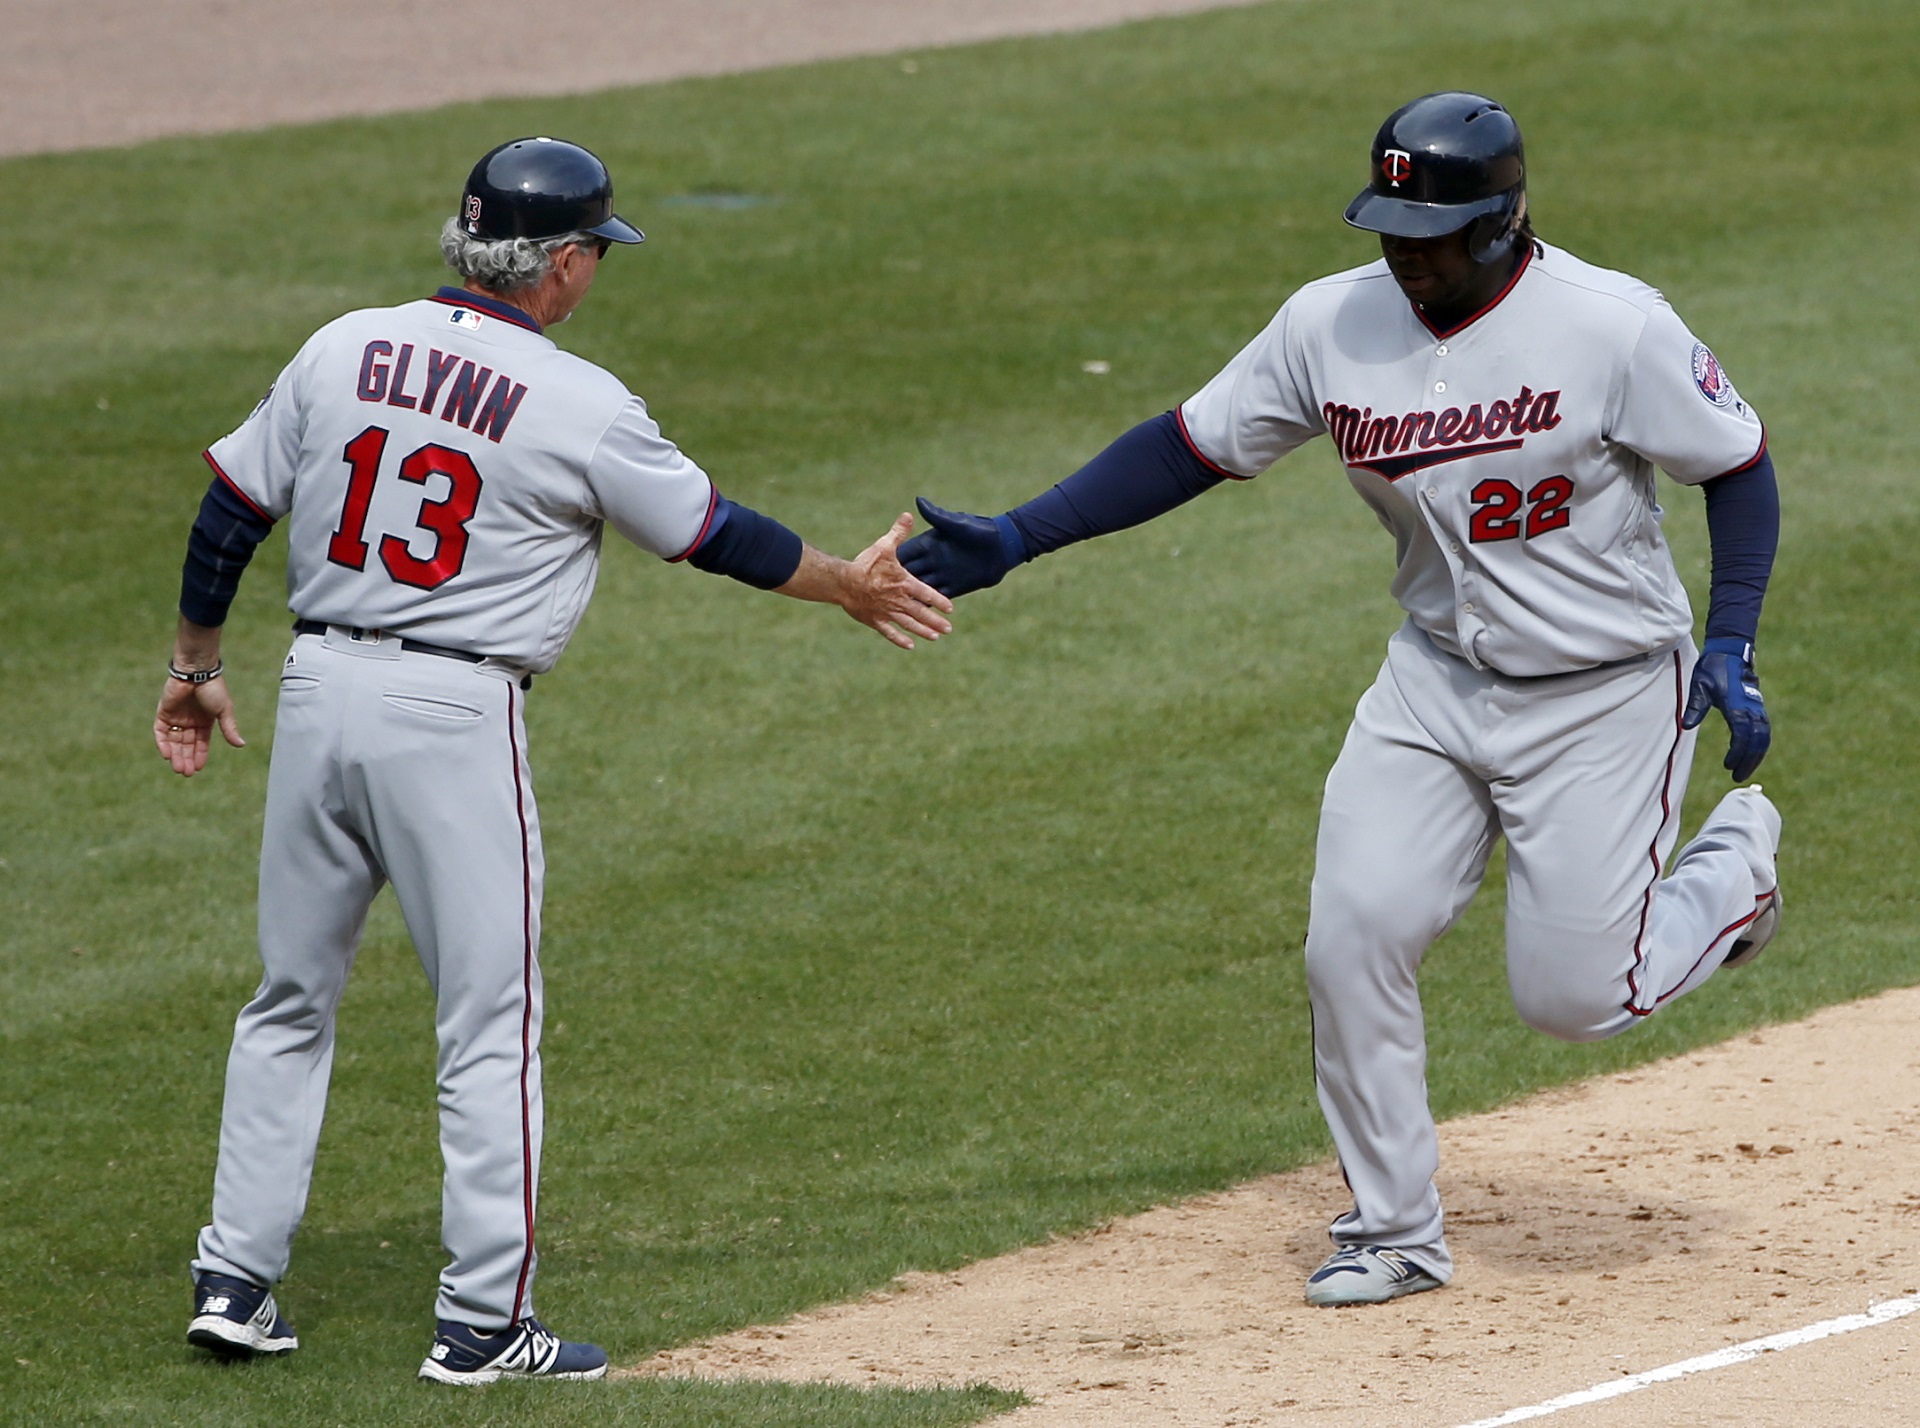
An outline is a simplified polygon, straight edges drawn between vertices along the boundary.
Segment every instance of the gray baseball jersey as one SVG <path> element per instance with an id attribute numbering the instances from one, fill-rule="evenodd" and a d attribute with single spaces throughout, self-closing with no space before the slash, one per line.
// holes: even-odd
<path id="1" fill-rule="evenodd" d="M 396 631 L 432 643 L 502 659 L 537 673 L 552 668 L 581 617 L 596 578 L 603 521 L 652 554 L 674 559 L 697 544 L 715 503 L 708 477 L 657 429 L 643 404 L 617 378 L 495 310 L 443 297 L 346 314 L 310 337 L 245 424 L 209 449 L 208 459 L 263 515 L 288 519 L 289 606 L 302 619 Z"/>
<path id="2" fill-rule="evenodd" d="M 287 518 L 290 604 L 303 623 L 283 666 L 258 881 L 262 985 L 238 1017 L 229 1064 L 211 1223 L 201 1231 L 195 1267 L 270 1285 L 284 1273 L 307 1194 L 332 1058 L 334 1016 L 372 898 L 390 881 L 436 998 L 446 1264 L 436 1306 L 437 1318 L 497 1330 L 532 1315 L 542 1111 L 540 922 L 544 861 L 523 717 L 526 674 L 550 668 L 575 628 L 594 585 L 603 522 L 663 558 L 687 554 L 707 530 L 717 500 L 708 477 L 659 433 L 642 403 L 611 375 L 561 350 L 510 307 L 444 290 L 438 298 L 347 314 L 306 342 L 251 417 L 207 454 L 224 481 L 271 519 Z"/>
<path id="3" fill-rule="evenodd" d="M 1252 478 L 1317 434 L 1332 436 L 1354 487 L 1395 538 L 1399 562 L 1392 593 L 1423 633 L 1472 664 L 1512 675 L 1546 675 L 1595 666 L 1669 646 L 1692 628 L 1690 607 L 1660 531 L 1654 467 L 1694 484 L 1749 464 L 1762 451 L 1763 427 L 1712 357 L 1654 288 L 1541 243 L 1490 309 L 1445 334 L 1429 327 L 1381 261 L 1310 283 L 1289 299 L 1266 329 L 1180 410 L 1195 449 L 1229 474 Z"/>
<path id="4" fill-rule="evenodd" d="M 1337 1244 L 1393 1247 L 1442 1282 L 1452 1273 L 1434 1177 L 1439 1147 L 1427 1101 L 1418 969 L 1427 949 L 1466 908 L 1502 835 L 1508 843 L 1507 966 L 1514 1002 L 1529 1024 L 1569 1040 L 1611 1036 L 1705 981 L 1774 896 L 1779 816 L 1757 788 L 1734 790 L 1662 877 L 1676 843 L 1695 735 L 1681 726 L 1693 653 L 1689 604 L 1661 532 L 1654 468 L 1693 484 L 1758 461 L 1765 433 L 1713 358 L 1654 288 L 1538 244 L 1487 308 L 1442 332 L 1409 301 L 1382 261 L 1309 284 L 1179 414 L 1195 450 L 1228 475 L 1252 478 L 1316 434 L 1333 438 L 1352 484 L 1396 541 L 1395 595 L 1408 617 L 1363 699 L 1323 794 L 1306 949 L 1318 1092 L 1355 1202 L 1332 1226 Z"/>

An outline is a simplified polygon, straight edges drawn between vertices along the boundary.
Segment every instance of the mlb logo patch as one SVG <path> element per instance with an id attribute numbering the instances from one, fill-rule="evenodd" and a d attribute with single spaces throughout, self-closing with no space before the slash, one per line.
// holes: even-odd
<path id="1" fill-rule="evenodd" d="M 468 330 L 478 330 L 481 326 L 484 318 L 478 313 L 468 308 L 454 308 L 447 319 L 451 324 Z"/>
<path id="2" fill-rule="evenodd" d="M 1727 407 L 1735 398 L 1734 388 L 1714 356 L 1704 343 L 1696 343 L 1692 359 L 1692 375 L 1698 389 L 1707 400 L 1717 407 Z"/>

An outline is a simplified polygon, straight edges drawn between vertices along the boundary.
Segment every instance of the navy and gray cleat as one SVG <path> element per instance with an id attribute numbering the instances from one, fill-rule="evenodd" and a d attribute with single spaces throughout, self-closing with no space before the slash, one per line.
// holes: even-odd
<path id="1" fill-rule="evenodd" d="M 452 1321 L 438 1320 L 434 1345 L 419 1371 L 419 1378 L 452 1384 L 487 1384 L 503 1378 L 531 1378 L 569 1380 L 596 1380 L 607 1374 L 608 1356 L 595 1345 L 565 1342 L 530 1317 L 506 1329 L 490 1332 Z"/>
<path id="2" fill-rule="evenodd" d="M 279 1314 L 271 1290 L 238 1278 L 206 1271 L 195 1273 L 195 1310 L 186 1335 L 189 1343 L 229 1359 L 288 1353 L 299 1346 L 294 1331 Z"/>
<path id="3" fill-rule="evenodd" d="M 1737 968 L 1751 963 L 1768 945 L 1777 931 L 1782 911 L 1782 900 L 1778 886 L 1763 896 L 1758 910 L 1743 932 L 1733 943 L 1731 949 L 1721 965 L 1728 968 Z"/>
<path id="4" fill-rule="evenodd" d="M 1396 1249 L 1358 1244 L 1340 1249 L 1328 1258 L 1307 1280 L 1306 1301 L 1318 1307 L 1342 1307 L 1386 1302 L 1395 1298 L 1441 1287 L 1441 1281 L 1421 1268 Z"/>
<path id="5" fill-rule="evenodd" d="M 1777 873 L 1777 859 L 1782 819 L 1777 809 L 1765 795 L 1760 784 L 1756 783 L 1732 790 L 1723 801 L 1744 798 L 1753 806 L 1775 857 L 1774 888 L 1758 898 L 1754 915 L 1734 941 L 1721 966 L 1727 968 L 1738 968 L 1754 961 L 1775 936 L 1780 922 L 1782 905 Z"/>

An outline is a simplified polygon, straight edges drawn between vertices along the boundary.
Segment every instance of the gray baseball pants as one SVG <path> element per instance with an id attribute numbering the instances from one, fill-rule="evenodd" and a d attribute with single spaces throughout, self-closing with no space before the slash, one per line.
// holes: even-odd
<path id="1" fill-rule="evenodd" d="M 494 1330 L 532 1313 L 534 1230 L 542 1136 L 540 918 L 544 862 L 528 764 L 518 671 L 403 650 L 397 638 L 359 644 L 338 629 L 297 638 L 283 670 L 266 805 L 259 883 L 260 988 L 237 1019 L 229 1061 L 211 1222 L 201 1232 L 194 1266 L 270 1285 L 282 1277 L 306 1202 L 328 1087 L 338 1007 L 374 895 L 390 881 L 436 1001 L 438 1106 L 443 1160 L 443 1243 L 450 1257 L 439 1286 L 436 1316 Z"/>
<path id="2" fill-rule="evenodd" d="M 1444 1282 L 1452 1271 L 1437 1188 L 1438 1144 L 1427 1096 L 1425 1035 L 1416 976 L 1426 949 L 1459 918 L 1479 885 L 1497 837 L 1508 840 L 1506 949 L 1510 992 L 1523 1021 L 1556 1037 L 1580 1042 L 1613 1036 L 1709 978 L 1774 887 L 1778 818 L 1757 791 L 1730 792 L 1662 877 L 1676 838 L 1696 735 L 1679 727 L 1695 653 L 1690 641 L 1631 664 L 1546 678 L 1516 679 L 1473 668 L 1408 625 L 1394 636 L 1378 679 L 1363 697 L 1324 792 L 1306 949 L 1319 1098 L 1356 1203 L 1331 1226 L 1335 1243 L 1394 1246 Z"/>

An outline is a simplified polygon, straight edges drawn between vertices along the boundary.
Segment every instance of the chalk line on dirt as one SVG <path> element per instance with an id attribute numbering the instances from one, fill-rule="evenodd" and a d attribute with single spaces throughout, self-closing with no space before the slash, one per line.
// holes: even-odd
<path id="1" fill-rule="evenodd" d="M 1623 1365 L 1691 1364 L 1835 1320 L 1877 1300 L 1920 1299 L 1920 1050 L 1920 989 L 1905 989 L 1442 1125 L 1441 1181 L 1459 1273 L 1446 1290 L 1338 1314 L 1304 1305 L 1299 1286 L 1326 1252 L 1325 1223 L 1350 1201 L 1334 1165 L 1324 1162 L 955 1269 L 912 1274 L 861 1299 L 662 1351 L 621 1373 L 909 1387 L 990 1382 L 1029 1394 L 1006 1428 L 1273 1428 L 1355 1421 L 1386 1426 L 1462 1424 L 1620 1375 Z M 1761 1422 L 1791 1394 L 1795 1428 L 1853 1428 L 1861 1422 L 1920 1421 L 1920 1381 L 1899 1371 L 1910 1334 L 1898 1345 L 1856 1334 L 1833 1343 L 1883 1345 L 1843 1364 L 1839 1352 L 1789 1355 L 1772 1373 L 1682 1377 L 1717 1398 L 1705 1423 Z M 1661 1422 L 1633 1408 L 1701 1390 L 1676 1385 L 1587 1411 L 1615 1424 Z"/>
<path id="2" fill-rule="evenodd" d="M 1551 1399 L 1462 1425 L 1461 1428 L 1500 1428 L 1619 1396 L 1691 1375 L 1720 1369 L 1831 1337 L 1889 1323 L 1920 1310 L 1920 1296 L 1882 1302 L 1865 1313 L 1834 1318 L 1789 1331 L 1768 1336 Z"/>

